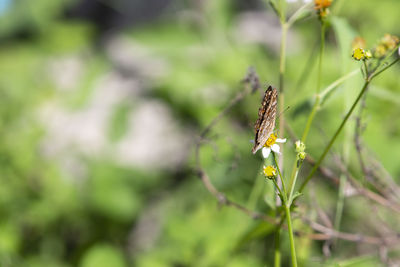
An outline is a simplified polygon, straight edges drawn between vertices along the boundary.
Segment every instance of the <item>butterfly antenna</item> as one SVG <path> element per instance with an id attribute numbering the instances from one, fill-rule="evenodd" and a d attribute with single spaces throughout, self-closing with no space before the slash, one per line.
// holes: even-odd
<path id="1" fill-rule="evenodd" d="M 289 106 L 287 106 L 283 111 L 278 114 L 277 119 L 285 112 L 291 107 Z"/>

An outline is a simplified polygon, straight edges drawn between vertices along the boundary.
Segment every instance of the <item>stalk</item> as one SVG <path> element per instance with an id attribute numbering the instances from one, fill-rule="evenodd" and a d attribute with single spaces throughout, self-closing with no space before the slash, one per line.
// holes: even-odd
<path id="1" fill-rule="evenodd" d="M 272 152 L 276 167 L 277 167 L 278 174 L 281 179 L 282 183 L 282 191 L 279 187 L 276 181 L 276 178 L 272 179 L 279 192 L 281 196 L 285 209 L 285 213 L 287 221 L 289 236 L 290 241 L 290 245 L 292 264 L 293 267 L 297 267 L 297 260 L 295 247 L 293 231 L 291 218 L 290 211 L 290 204 L 288 200 L 288 193 L 286 189 L 285 182 L 283 178 L 274 152 Z"/>
<path id="2" fill-rule="evenodd" d="M 354 110 L 359 101 L 363 95 L 366 91 L 370 83 L 370 79 L 367 79 L 364 84 L 358 96 L 348 112 L 340 125 L 324 150 L 322 154 L 314 166 L 310 173 L 304 181 L 300 187 L 299 192 L 302 192 L 309 181 L 315 173 L 318 168 L 324 159 L 330 149 L 338 136 L 342 130 L 344 126 Z"/>

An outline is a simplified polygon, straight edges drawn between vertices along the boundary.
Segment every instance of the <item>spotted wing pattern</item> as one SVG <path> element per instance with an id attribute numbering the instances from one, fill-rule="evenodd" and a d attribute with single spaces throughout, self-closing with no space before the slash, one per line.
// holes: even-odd
<path id="1" fill-rule="evenodd" d="M 269 136 L 273 131 L 275 127 L 276 114 L 277 106 L 277 90 L 271 86 L 269 86 L 265 93 L 262 103 L 261 107 L 259 109 L 258 114 L 258 118 L 255 124 L 255 141 L 254 146 L 252 149 L 252 153 L 255 154 L 258 150 L 262 148 Z"/>

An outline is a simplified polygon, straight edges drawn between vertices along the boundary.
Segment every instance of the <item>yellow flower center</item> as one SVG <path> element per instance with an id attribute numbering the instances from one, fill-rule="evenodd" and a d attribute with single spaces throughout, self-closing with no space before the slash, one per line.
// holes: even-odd
<path id="1" fill-rule="evenodd" d="M 365 53 L 364 49 L 360 48 L 356 48 L 355 50 L 354 48 L 353 54 L 354 55 L 352 55 L 355 60 L 360 60 L 364 58 L 365 54 Z"/>
<path id="2" fill-rule="evenodd" d="M 378 58 L 383 57 L 385 54 L 387 50 L 385 46 L 381 44 L 379 45 L 375 48 L 375 51 L 374 56 Z"/>
<path id="3" fill-rule="evenodd" d="M 274 144 L 275 144 L 277 137 L 277 135 L 273 133 L 272 133 L 265 143 L 264 146 L 266 147 L 270 147 Z"/>
<path id="4" fill-rule="evenodd" d="M 268 177 L 275 177 L 277 172 L 275 167 L 274 167 L 270 165 L 266 167 L 264 167 L 263 171 L 265 176 Z"/>

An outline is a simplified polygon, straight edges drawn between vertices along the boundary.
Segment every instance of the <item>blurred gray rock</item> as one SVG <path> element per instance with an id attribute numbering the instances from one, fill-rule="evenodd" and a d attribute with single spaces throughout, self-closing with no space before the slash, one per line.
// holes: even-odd
<path id="1" fill-rule="evenodd" d="M 87 157 L 105 157 L 110 158 L 123 165 L 147 169 L 176 169 L 186 161 L 189 151 L 189 144 L 192 136 L 189 130 L 180 125 L 173 115 L 169 106 L 158 99 L 150 99 L 144 94 L 154 79 L 165 73 L 166 65 L 162 60 L 150 56 L 144 49 L 137 46 L 125 39 L 116 39 L 107 46 L 107 52 L 115 68 L 97 79 L 89 100 L 83 108 L 72 110 L 63 105 L 63 95 L 72 91 L 79 91 L 80 80 L 84 76 L 85 62 L 78 56 L 73 56 L 69 58 L 51 60 L 49 64 L 50 72 L 56 88 L 55 96 L 39 109 L 39 117 L 46 130 L 46 135 L 43 141 L 42 150 L 47 156 L 56 158 L 69 164 L 63 164 L 67 169 L 72 166 L 78 173 L 85 174 L 81 166 L 77 166 L 76 162 L 70 158 L 80 155 Z M 120 103 L 132 102 L 132 108 L 129 112 L 127 131 L 121 139 L 113 143 L 108 137 L 109 127 L 114 110 Z"/>

